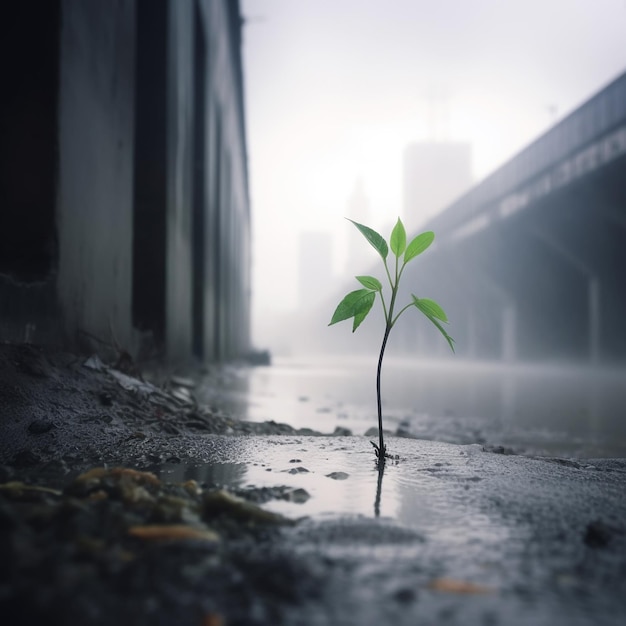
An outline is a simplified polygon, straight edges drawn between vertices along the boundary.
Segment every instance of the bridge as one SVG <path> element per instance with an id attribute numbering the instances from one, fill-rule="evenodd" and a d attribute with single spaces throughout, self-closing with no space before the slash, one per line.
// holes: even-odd
<path id="1" fill-rule="evenodd" d="M 626 77 L 624 73 L 421 228 L 436 231 L 436 241 L 432 249 L 406 270 L 403 280 L 417 295 L 438 298 L 449 313 L 459 353 L 468 357 L 511 360 L 573 360 L 593 363 L 626 361 Z M 394 340 L 409 351 L 440 351 L 447 347 L 430 327 L 401 319 L 401 338 Z"/>
<path id="2" fill-rule="evenodd" d="M 626 362 L 626 73 L 623 74 L 419 229 L 436 231 L 436 241 L 426 253 L 405 269 L 399 302 L 410 302 L 410 293 L 439 300 L 450 317 L 450 333 L 456 340 L 457 354 L 466 358 L 514 362 L 522 361 L 598 363 L 609 364 Z M 449 349 L 438 333 L 426 320 L 407 314 L 398 321 L 389 348 L 421 356 L 446 355 Z M 382 316 L 377 305 L 370 316 L 380 318 L 359 327 L 359 342 L 348 333 L 330 330 L 330 350 L 374 349 L 382 338 Z M 345 285 L 323 309 L 326 318 L 346 291 Z M 371 271 L 379 274 L 378 264 Z"/>

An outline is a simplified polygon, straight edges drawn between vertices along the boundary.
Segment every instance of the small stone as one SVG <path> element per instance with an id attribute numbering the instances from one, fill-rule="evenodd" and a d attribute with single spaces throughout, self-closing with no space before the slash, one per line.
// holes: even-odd
<path id="1" fill-rule="evenodd" d="M 300 504 L 306 502 L 311 496 L 306 490 L 301 488 L 299 488 L 286 492 L 283 497 L 287 500 L 296 503 Z"/>
<path id="2" fill-rule="evenodd" d="M 204 495 L 202 505 L 203 517 L 210 520 L 222 516 L 245 523 L 254 525 L 259 524 L 277 525 L 284 524 L 292 524 L 292 521 L 279 514 L 265 510 L 252 503 L 246 501 L 224 490 L 218 490 Z"/>
<path id="3" fill-rule="evenodd" d="M 320 434 L 320 433 L 310 428 L 301 428 L 296 431 L 298 435 L 307 436 L 316 436 Z"/>
<path id="4" fill-rule="evenodd" d="M 16 500 L 38 500 L 45 496 L 60 496 L 62 492 L 54 489 L 35 485 L 26 484 L 20 481 L 13 481 L 4 484 L 0 484 L 0 492 L 7 497 Z"/>
<path id="5" fill-rule="evenodd" d="M 609 544 L 616 530 L 615 528 L 600 520 L 594 520 L 587 525 L 583 540 L 588 547 L 595 548 L 604 548 Z"/>
<path id="6" fill-rule="evenodd" d="M 326 476 L 332 479 L 337 480 L 346 480 L 349 476 L 349 474 L 345 472 L 339 471 L 337 472 L 333 472 L 327 475 Z"/>
<path id="7" fill-rule="evenodd" d="M 429 583 L 428 588 L 434 591 L 450 594 L 477 595 L 494 593 L 496 590 L 494 588 L 468 581 L 449 578 L 436 578 Z"/>
<path id="8" fill-rule="evenodd" d="M 150 541 L 183 541 L 187 540 L 215 542 L 219 540 L 219 536 L 213 531 L 208 529 L 196 528 L 187 525 L 179 524 L 160 525 L 156 524 L 130 526 L 128 530 L 128 534 L 134 537 Z"/>
<path id="9" fill-rule="evenodd" d="M 417 594 L 415 590 L 408 588 L 401 588 L 394 593 L 394 597 L 396 601 L 403 604 L 407 604 L 415 601 L 417 597 Z"/>
<path id="10" fill-rule="evenodd" d="M 31 422 L 28 427 L 28 431 L 32 434 L 43 434 L 49 431 L 54 428 L 54 424 L 51 420 L 43 418 L 45 419 L 38 419 Z"/>
<path id="11" fill-rule="evenodd" d="M 176 387 L 170 391 L 171 396 L 177 400 L 184 404 L 193 404 L 193 399 L 191 394 L 188 388 L 184 387 Z"/>
<path id="12" fill-rule="evenodd" d="M 108 392 L 103 392 L 99 394 L 99 399 L 100 403 L 104 406 L 111 406 L 113 403 L 113 399 L 112 395 Z"/>
<path id="13" fill-rule="evenodd" d="M 337 426 L 331 435 L 336 436 L 352 436 L 352 432 L 350 429 L 343 427 Z"/>
<path id="14" fill-rule="evenodd" d="M 95 371 L 102 371 L 105 367 L 103 363 L 97 354 L 94 354 L 86 360 L 83 364 L 84 367 L 91 369 Z"/>
<path id="15" fill-rule="evenodd" d="M 307 473 L 309 472 L 309 470 L 301 466 L 297 466 L 299 467 L 288 469 L 288 473 L 292 474 Z"/>
<path id="16" fill-rule="evenodd" d="M 403 438 L 413 438 L 413 436 L 410 432 L 410 431 L 404 428 L 400 427 L 398 427 L 396 431 L 395 436 Z"/>
<path id="17" fill-rule="evenodd" d="M 494 446 L 484 446 L 483 449 L 486 452 L 490 452 L 495 454 L 508 455 L 514 455 L 515 451 L 511 448 L 500 445 L 496 445 Z"/>

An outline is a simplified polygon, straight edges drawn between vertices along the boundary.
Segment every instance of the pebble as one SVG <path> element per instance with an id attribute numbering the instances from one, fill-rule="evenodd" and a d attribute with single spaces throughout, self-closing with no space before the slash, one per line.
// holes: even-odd
<path id="1" fill-rule="evenodd" d="M 43 434 L 50 431 L 54 427 L 54 423 L 48 419 L 38 419 L 31 422 L 28 427 L 28 431 L 32 434 Z"/>
<path id="2" fill-rule="evenodd" d="M 328 477 L 335 480 L 344 480 L 348 478 L 349 474 L 345 472 L 339 471 L 325 475 Z"/>

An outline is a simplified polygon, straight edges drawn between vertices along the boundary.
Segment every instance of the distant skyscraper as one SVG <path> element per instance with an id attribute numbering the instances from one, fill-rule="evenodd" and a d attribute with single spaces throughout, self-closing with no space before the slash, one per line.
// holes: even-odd
<path id="1" fill-rule="evenodd" d="M 356 182 L 353 191 L 348 200 L 347 207 L 347 217 L 355 221 L 366 225 L 371 226 L 371 215 L 368 198 L 365 193 L 363 181 L 359 178 Z M 362 236 L 357 229 L 351 226 L 349 232 L 347 264 L 349 268 L 353 268 L 366 267 L 374 261 L 370 250 Z"/>
<path id="2" fill-rule="evenodd" d="M 458 142 L 417 142 L 407 146 L 404 156 L 404 203 L 402 219 L 409 233 L 414 231 L 436 213 L 447 206 L 468 189 L 472 183 L 471 160 L 471 144 Z"/>
<path id="3" fill-rule="evenodd" d="M 302 232 L 300 238 L 298 276 L 299 281 L 298 290 L 298 306 L 299 310 L 305 310 L 315 304 L 319 304 L 324 298 L 329 297 L 333 287 L 332 276 L 332 238 L 330 233 L 319 231 Z"/>

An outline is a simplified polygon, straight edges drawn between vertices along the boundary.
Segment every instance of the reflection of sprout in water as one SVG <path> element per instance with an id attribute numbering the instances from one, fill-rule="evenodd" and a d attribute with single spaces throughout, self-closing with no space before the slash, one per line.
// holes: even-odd
<path id="1" fill-rule="evenodd" d="M 375 516 L 378 517 L 380 516 L 380 507 L 382 492 L 382 484 L 385 465 L 383 462 L 378 465 L 378 475 L 376 496 L 375 501 L 374 508 Z"/>
<path id="2" fill-rule="evenodd" d="M 156 468 L 156 473 L 160 476 L 167 475 L 168 480 L 175 482 L 184 482 L 188 480 L 194 480 L 199 483 L 204 483 L 208 485 L 221 486 L 238 486 L 243 484 L 248 470 L 246 463 L 236 463 L 195 464 L 189 465 L 182 463 L 165 463 Z"/>
<path id="3" fill-rule="evenodd" d="M 212 484 L 222 486 L 227 486 L 241 485 L 244 481 L 245 476 L 247 472 L 247 465 L 244 463 L 220 463 L 204 466 L 205 472 L 204 481 L 208 484 Z"/>

